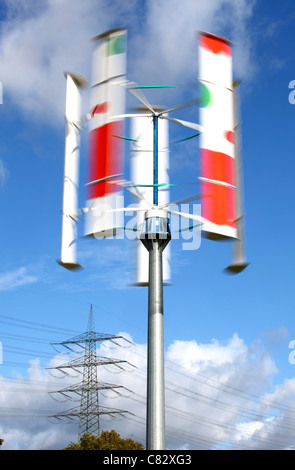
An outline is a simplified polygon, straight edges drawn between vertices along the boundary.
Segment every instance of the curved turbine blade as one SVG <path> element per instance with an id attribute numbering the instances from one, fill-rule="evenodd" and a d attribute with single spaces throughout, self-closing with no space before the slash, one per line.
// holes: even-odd
<path id="1" fill-rule="evenodd" d="M 125 188 L 132 194 L 139 199 L 142 200 L 147 203 L 150 208 L 154 208 L 154 205 L 149 202 L 141 193 L 139 193 L 135 186 L 130 182 L 125 180 L 120 183 L 117 184 L 120 184 Z M 144 209 L 140 209 L 142 210 L 146 210 L 146 208 Z M 133 211 L 133 208 L 132 209 Z"/>
<path id="2" fill-rule="evenodd" d="M 153 108 L 150 104 L 145 96 L 139 87 L 135 84 L 128 84 L 127 86 L 127 90 L 139 101 L 148 109 L 154 114 L 155 114 L 155 112 Z"/>
<path id="3" fill-rule="evenodd" d="M 139 116 L 142 117 L 152 117 L 151 113 L 145 114 L 125 113 L 127 114 L 114 115 L 116 116 L 110 117 L 110 120 L 116 120 L 126 118 L 134 118 Z"/>
<path id="4" fill-rule="evenodd" d="M 194 123 L 178 119 L 173 118 L 169 118 L 161 115 L 160 118 L 163 119 L 167 119 L 167 120 L 193 129 L 198 131 L 203 132 L 203 128 L 201 125 Z"/>
<path id="5" fill-rule="evenodd" d="M 209 178 L 201 177 L 198 178 L 202 181 L 203 181 L 218 185 L 225 186 L 234 189 L 236 189 L 236 186 L 233 185 L 225 182 Z"/>
<path id="6" fill-rule="evenodd" d="M 109 212 L 130 212 L 134 211 L 135 212 L 139 212 L 144 211 L 145 213 L 147 209 L 145 208 L 129 207 L 124 207 L 126 208 L 122 208 L 110 209 Z"/>
<path id="7" fill-rule="evenodd" d="M 176 110 L 181 109 L 186 107 L 191 106 L 200 102 L 200 100 L 199 98 L 195 98 L 195 99 L 190 100 L 175 107 L 162 111 L 159 113 L 158 114 L 159 117 L 163 114 L 169 113 Z"/>
<path id="8" fill-rule="evenodd" d="M 201 223 L 197 223 L 199 224 L 195 224 L 190 226 L 186 228 L 180 229 L 177 231 L 172 232 L 174 233 L 179 233 L 183 232 L 188 231 L 201 226 L 203 224 Z"/>
<path id="9" fill-rule="evenodd" d="M 186 141 L 194 138 L 200 135 L 200 132 L 197 132 L 199 133 L 183 138 L 178 140 L 170 143 L 170 145 L 174 145 L 178 143 Z"/>
<path id="10" fill-rule="evenodd" d="M 198 222 L 202 223 L 202 224 L 207 222 L 207 220 L 202 217 L 195 214 L 190 214 L 177 211 L 167 211 L 169 210 L 165 211 L 171 214 L 176 215 L 177 215 L 181 217 L 187 218 L 193 220 L 200 221 Z"/>
<path id="11" fill-rule="evenodd" d="M 160 206 L 159 205 L 159 209 L 163 209 L 172 205 L 177 205 L 182 203 L 187 202 L 198 199 L 200 199 L 201 196 L 198 194 L 191 196 L 177 201 L 171 202 L 167 204 Z"/>

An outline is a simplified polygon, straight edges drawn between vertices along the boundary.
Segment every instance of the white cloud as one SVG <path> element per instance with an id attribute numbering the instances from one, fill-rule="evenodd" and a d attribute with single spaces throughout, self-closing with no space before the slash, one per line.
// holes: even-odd
<path id="1" fill-rule="evenodd" d="M 61 22 L 63 18 L 56 15 L 57 11 L 53 1 L 47 9 L 36 16 L 23 17 L 19 15 L 15 16 L 3 26 L 1 42 L 1 56 L 3 61 L 0 72 L 5 95 L 9 94 L 18 105 L 29 114 L 36 112 L 39 116 L 43 114 L 47 116 L 52 113 L 52 109 L 61 111 L 60 106 L 62 95 L 62 75 L 61 62 L 66 68 L 68 64 L 67 56 L 73 58 L 76 45 L 74 41 L 73 32 L 70 33 L 68 43 L 59 45 L 60 40 L 59 36 L 63 30 Z M 78 28 L 76 38 L 78 42 L 80 28 Z M 73 40 L 71 49 L 71 40 Z"/>
<path id="2" fill-rule="evenodd" d="M 237 334 L 225 341 L 214 340 L 205 345 L 196 342 L 176 341 L 170 345 L 166 354 L 166 444 L 168 449 L 229 448 L 247 449 L 274 448 L 280 449 L 292 447 L 295 435 L 293 426 L 295 379 L 288 380 L 272 389 L 272 377 L 276 370 L 275 364 L 264 349 L 260 349 L 255 345 L 248 346 Z M 38 360 L 33 360 L 27 378 L 10 379 L 1 377 L 1 417 L 0 436 L 5 439 L 3 449 L 59 449 L 73 441 L 77 443 L 78 423 L 48 422 L 46 416 L 78 406 L 80 401 L 57 403 L 48 395 L 48 391 L 59 390 L 70 383 L 76 383 L 82 380 L 82 375 L 58 380 L 40 368 Z M 116 398 L 114 392 L 106 391 L 100 397 L 100 405 L 132 412 L 119 420 L 101 419 L 101 429 L 115 429 L 123 436 L 145 443 L 146 389 L 146 344 L 138 344 L 125 348 L 100 344 L 98 355 L 127 361 L 137 368 L 125 365 L 126 371 L 122 371 L 114 366 L 98 367 L 98 381 L 120 385 L 132 390 L 132 394 L 123 389 Z M 49 366 L 55 366 L 66 362 L 64 356 L 55 356 Z M 133 340 L 127 333 L 122 333 L 128 340 Z"/>
<path id="3" fill-rule="evenodd" d="M 234 363 L 238 358 L 247 353 L 247 348 L 242 339 L 235 334 L 229 342 L 223 345 L 219 343 L 219 341 L 214 339 L 210 344 L 204 344 L 206 345 L 199 344 L 194 341 L 175 341 L 170 347 L 168 351 L 167 358 L 171 361 L 176 363 L 181 360 L 180 366 L 185 366 L 189 370 L 195 372 L 207 365 L 213 364 L 216 366 L 226 363 L 230 365 Z"/>
<path id="4" fill-rule="evenodd" d="M 38 277 L 35 273 L 35 268 L 30 266 L 24 266 L 11 271 L 0 274 L 0 291 L 12 290 L 22 286 L 34 283 L 38 281 Z"/>
<path id="5" fill-rule="evenodd" d="M 1 60 L 0 73 L 4 94 L 9 94 L 22 110 L 32 117 L 36 116 L 47 119 L 51 118 L 62 117 L 64 113 L 64 101 L 65 81 L 63 75 L 64 70 L 72 70 L 78 73 L 84 74 L 88 73 L 89 59 L 91 52 L 91 45 L 89 40 L 95 35 L 103 31 L 111 20 L 112 8 L 105 8 L 105 2 L 101 1 L 87 0 L 82 2 L 74 0 L 49 0 L 40 2 L 36 11 L 36 2 L 7 2 L 8 14 L 8 20 L 2 24 L 0 51 Z"/>
<path id="6" fill-rule="evenodd" d="M 157 80 L 183 84 L 197 81 L 197 42 L 196 33 L 201 30 L 209 31 L 214 34 L 226 35 L 235 45 L 235 72 L 243 77 L 248 77 L 252 73 L 251 60 L 249 54 L 251 44 L 249 42 L 248 21 L 252 14 L 253 2 L 245 0 L 215 0 L 205 3 L 201 0 L 185 0 L 181 2 L 174 0 L 163 0 L 163 1 L 149 2 L 146 17 L 146 27 L 139 35 L 140 40 L 137 41 L 136 59 L 139 63 L 138 70 L 145 70 L 147 80 Z"/>
<path id="7" fill-rule="evenodd" d="M 6 164 L 2 161 L 4 160 L 0 160 L 0 186 L 2 186 L 4 185 L 6 181 L 9 176 L 9 171 L 7 169 Z"/>
<path id="8" fill-rule="evenodd" d="M 51 411 L 58 409 L 57 404 L 50 397 L 48 393 L 54 385 L 54 381 L 50 375 L 40 367 L 40 361 L 37 359 L 32 360 L 27 373 L 27 377 L 22 377 L 10 378 L 0 377 L 1 391 L 0 390 L 1 416 L 0 434 L 4 440 L 3 449 L 20 450 L 24 449 L 33 450 L 51 448 L 52 445 L 58 448 L 57 440 L 64 434 L 65 438 L 71 439 L 71 427 L 64 425 L 51 425 L 47 418 Z"/>
<path id="9" fill-rule="evenodd" d="M 90 64 L 92 48 L 89 39 L 114 26 L 128 26 L 129 32 L 128 68 L 131 80 L 150 81 L 168 81 L 173 84 L 182 83 L 197 79 L 197 42 L 195 34 L 199 29 L 204 29 L 216 34 L 227 34 L 236 44 L 236 59 L 235 63 L 239 76 L 245 77 L 252 73 L 250 54 L 251 47 L 248 21 L 252 13 L 254 3 L 250 0 L 216 0 L 205 3 L 200 0 L 178 0 L 143 2 L 136 0 L 126 2 L 98 0 L 50 0 L 38 2 L 38 8 L 35 1 L 23 2 L 15 0 L 6 0 L 7 12 L 6 21 L 1 23 L 0 62 L 0 75 L 3 86 L 4 96 L 10 96 L 15 104 L 31 118 L 37 117 L 51 123 L 62 122 L 64 110 L 65 81 L 62 74 L 66 70 L 71 70 L 81 74 L 89 79 Z"/>

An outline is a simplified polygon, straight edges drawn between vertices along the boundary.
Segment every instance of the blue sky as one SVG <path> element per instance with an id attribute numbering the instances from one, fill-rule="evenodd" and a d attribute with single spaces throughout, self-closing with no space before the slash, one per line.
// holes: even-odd
<path id="1" fill-rule="evenodd" d="M 0 196 L 2 229 L 0 233 L 1 261 L 0 273 L 1 319 L 0 336 L 4 362 L 0 366 L 1 394 L 0 437 L 5 439 L 3 449 L 56 448 L 77 439 L 77 424 L 50 424 L 46 418 L 57 406 L 47 392 L 59 387 L 44 368 L 59 361 L 49 342 L 64 340 L 86 330 L 90 305 L 94 306 L 96 330 L 105 333 L 125 333 L 134 343 L 133 349 L 110 350 L 110 354 L 124 355 L 139 367 L 133 378 L 119 374 L 105 380 L 134 386 L 138 401 L 112 402 L 113 407 L 123 406 L 135 412 L 140 425 L 131 420 L 104 424 L 131 435 L 144 442 L 144 375 L 147 328 L 147 289 L 130 287 L 132 276 L 132 242 L 128 240 L 79 240 L 78 255 L 84 269 L 76 274 L 63 269 L 55 261 L 59 258 L 64 142 L 65 70 L 72 70 L 90 79 L 91 37 L 117 26 L 128 26 L 128 79 L 143 84 L 170 84 L 184 85 L 178 89 L 147 96 L 161 104 L 175 105 L 197 95 L 197 30 L 204 30 L 227 37 L 234 43 L 234 75 L 241 80 L 242 146 L 248 268 L 238 276 L 228 276 L 222 271 L 231 261 L 231 245 L 203 240 L 196 251 L 182 251 L 181 240 L 171 240 L 172 285 L 164 290 L 165 346 L 167 357 L 167 445 L 176 448 L 224 447 L 257 448 L 285 448 L 291 446 L 294 431 L 289 430 L 293 415 L 289 408 L 288 422 L 282 408 L 291 405 L 295 394 L 294 365 L 289 362 L 289 342 L 295 338 L 294 315 L 294 143 L 295 106 L 289 102 L 289 82 L 295 79 L 293 50 L 295 11 L 292 1 L 178 1 L 147 2 L 136 0 L 125 2 L 51 0 L 38 2 L 37 11 L 34 1 L 5 0 L 1 4 L 0 43 L 0 78 L 3 88 L 3 102 L 0 106 Z M 171 147 L 171 182 L 187 183 L 198 180 L 198 141 L 192 140 Z M 230 399 L 229 390 L 239 392 L 231 402 L 238 412 L 234 417 L 213 407 L 213 398 L 223 403 Z M 87 134 L 85 130 L 81 143 L 81 205 L 87 161 Z M 171 199 L 194 194 L 199 188 L 192 184 L 172 190 Z M 198 109 L 193 107 L 178 111 L 177 116 L 198 122 Z M 170 125 L 170 140 L 190 135 L 188 130 Z M 188 422 L 184 411 L 192 405 L 196 411 L 195 422 Z M 245 408 L 262 413 L 253 420 L 242 415 Z M 125 169 L 128 176 L 129 146 L 125 144 Z M 172 370 L 183 373 L 180 383 Z M 30 424 L 22 416 L 36 416 Z M 131 107 L 136 103 L 129 95 L 127 104 Z M 279 426 L 276 416 L 280 416 L 285 428 Z M 264 433 L 267 425 L 271 427 L 270 437 Z M 199 398 L 206 395 L 210 406 Z M 61 410 L 73 405 L 63 402 Z M 176 419 L 179 432 L 172 428 Z"/>

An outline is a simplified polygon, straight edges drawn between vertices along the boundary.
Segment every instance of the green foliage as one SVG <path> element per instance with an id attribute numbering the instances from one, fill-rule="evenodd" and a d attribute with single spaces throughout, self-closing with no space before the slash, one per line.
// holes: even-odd
<path id="1" fill-rule="evenodd" d="M 70 443 L 64 450 L 144 450 L 143 445 L 130 439 L 123 439 L 116 431 L 112 430 L 113 431 L 102 431 L 99 437 L 94 436 L 86 433 L 80 439 L 79 444 L 75 443 Z"/>

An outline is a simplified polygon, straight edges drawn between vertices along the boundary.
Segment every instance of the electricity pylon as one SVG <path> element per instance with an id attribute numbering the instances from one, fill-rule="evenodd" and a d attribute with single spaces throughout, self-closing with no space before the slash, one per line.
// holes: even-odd
<path id="1" fill-rule="evenodd" d="M 122 390 L 129 392 L 131 391 L 122 386 L 98 382 L 97 373 L 97 366 L 104 365 L 113 365 L 120 369 L 124 370 L 124 365 L 129 365 L 133 367 L 130 363 L 124 360 L 97 356 L 96 351 L 96 343 L 99 341 L 110 341 L 118 345 L 118 340 L 129 341 L 122 336 L 107 335 L 94 332 L 95 328 L 92 305 L 91 306 L 89 316 L 87 332 L 60 343 L 52 343 L 53 346 L 58 345 L 63 346 L 72 351 L 76 348 L 79 347 L 84 349 L 84 355 L 62 365 L 51 368 L 67 375 L 66 368 L 80 373 L 83 369 L 83 379 L 81 383 L 75 384 L 53 393 L 57 393 L 69 399 L 76 395 L 80 396 L 80 406 L 68 410 L 50 417 L 69 422 L 79 417 L 79 425 L 78 440 L 85 433 L 98 436 L 100 435 L 100 415 L 108 415 L 113 417 L 120 416 L 130 412 L 117 409 L 111 409 L 100 405 L 99 400 L 99 390 L 111 390 L 120 396 Z"/>
<path id="2" fill-rule="evenodd" d="M 86 363 L 91 366 L 87 367 L 84 366 L 83 373 L 83 384 L 81 396 L 80 412 L 79 435 L 80 436 L 87 432 L 92 435 L 95 434 L 99 435 L 100 431 L 99 420 L 99 415 L 92 412 L 92 410 L 99 410 L 98 390 L 96 386 L 97 382 L 97 367 L 89 364 L 96 364 L 96 347 L 94 323 L 92 308 L 91 305 L 87 332 L 85 336 L 86 344 L 84 358 Z"/>

